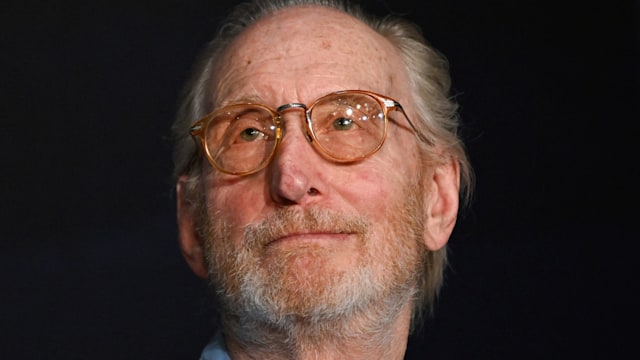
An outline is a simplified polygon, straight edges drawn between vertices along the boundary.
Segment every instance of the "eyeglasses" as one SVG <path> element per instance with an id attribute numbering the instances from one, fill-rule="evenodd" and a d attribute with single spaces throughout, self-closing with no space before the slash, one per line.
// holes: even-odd
<path id="1" fill-rule="evenodd" d="M 297 109 L 304 110 L 306 117 L 306 136 L 317 151 L 330 160 L 341 163 L 355 162 L 371 156 L 381 148 L 386 138 L 390 110 L 396 110 L 402 113 L 413 130 L 418 133 L 399 103 L 391 98 L 368 91 L 356 90 L 347 90 L 332 93 L 319 98 L 309 106 L 299 103 L 289 103 L 275 109 L 259 104 L 245 103 L 229 105 L 214 111 L 198 121 L 190 128 L 191 135 L 199 138 L 209 162 L 218 170 L 224 173 L 235 175 L 248 175 L 259 171 L 268 165 L 276 152 L 285 132 L 282 114 Z"/>

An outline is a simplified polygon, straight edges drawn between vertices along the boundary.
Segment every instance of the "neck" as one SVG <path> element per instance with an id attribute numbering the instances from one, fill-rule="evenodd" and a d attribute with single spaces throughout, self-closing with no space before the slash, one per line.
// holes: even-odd
<path id="1" fill-rule="evenodd" d="M 383 317 L 370 316 L 366 319 L 346 317 L 340 320 L 311 325 L 303 319 L 292 320 L 286 328 L 277 328 L 253 323 L 252 326 L 243 326 L 225 319 L 224 324 L 226 344 L 232 359 L 345 359 L 403 359 L 406 349 L 411 317 L 411 303 L 407 302 L 391 317 L 387 316 Z"/>

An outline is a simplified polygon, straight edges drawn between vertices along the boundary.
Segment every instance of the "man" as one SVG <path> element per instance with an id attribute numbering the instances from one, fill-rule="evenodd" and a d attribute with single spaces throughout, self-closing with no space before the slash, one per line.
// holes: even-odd
<path id="1" fill-rule="evenodd" d="M 220 315 L 220 332 L 204 350 L 201 359 L 403 359 L 412 323 L 420 320 L 422 309 L 430 310 L 440 287 L 446 262 L 446 245 L 456 221 L 460 200 L 468 197 L 472 174 L 461 142 L 457 137 L 456 105 L 448 98 L 449 79 L 445 60 L 429 47 L 414 26 L 394 17 L 380 21 L 365 15 L 358 7 L 333 1 L 296 0 L 258 1 L 237 6 L 203 54 L 189 85 L 174 128 L 179 239 L 184 257 L 195 274 L 210 281 Z"/>

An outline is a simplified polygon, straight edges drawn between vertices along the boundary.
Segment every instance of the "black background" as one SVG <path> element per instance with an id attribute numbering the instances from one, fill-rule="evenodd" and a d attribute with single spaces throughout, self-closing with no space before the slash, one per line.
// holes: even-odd
<path id="1" fill-rule="evenodd" d="M 635 332 L 635 255 L 638 173 L 637 149 L 639 41 L 638 2 L 486 1 L 443 0 L 419 2 L 397 0 L 365 2 L 372 11 L 401 13 L 421 24 L 427 37 L 450 60 L 454 90 L 465 126 L 464 134 L 478 181 L 472 206 L 459 223 L 450 242 L 451 266 L 434 316 L 425 323 L 423 330 L 411 337 L 407 358 L 466 359 L 612 358 L 630 356 Z M 0 359 L 195 359 L 214 330 L 205 287 L 188 269 L 177 247 L 169 135 L 179 92 L 198 52 L 215 31 L 216 23 L 232 2 L 195 0 L 124 3 L 106 1 L 41 3 L 8 1 L 0 5 L 0 96 L 0 186 Z"/>

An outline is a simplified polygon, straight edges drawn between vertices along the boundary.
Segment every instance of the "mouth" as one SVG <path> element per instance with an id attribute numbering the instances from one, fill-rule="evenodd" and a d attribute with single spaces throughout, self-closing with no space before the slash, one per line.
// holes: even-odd
<path id="1" fill-rule="evenodd" d="M 323 244 L 349 240 L 351 238 L 355 235 L 354 233 L 322 231 L 315 231 L 311 232 L 299 232 L 289 233 L 278 237 L 268 242 L 265 246 L 266 248 L 276 246 L 283 246 L 297 244 L 297 245 L 306 244 Z"/>
<path id="2" fill-rule="evenodd" d="M 303 211 L 287 208 L 276 211 L 257 223 L 248 225 L 244 227 L 246 243 L 247 247 L 255 249 L 266 249 L 289 245 L 292 249 L 296 246 L 315 246 L 319 247 L 330 246 L 341 246 L 349 243 L 353 245 L 359 241 L 363 241 L 368 228 L 366 219 L 353 215 L 348 215 L 333 211 L 317 208 L 311 208 Z"/>

